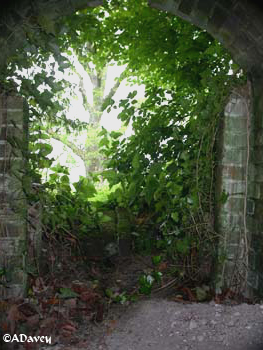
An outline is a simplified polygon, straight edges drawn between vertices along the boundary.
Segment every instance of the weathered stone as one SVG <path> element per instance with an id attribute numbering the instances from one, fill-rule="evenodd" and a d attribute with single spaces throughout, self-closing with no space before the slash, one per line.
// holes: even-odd
<path id="1" fill-rule="evenodd" d="M 251 199 L 247 199 L 247 215 L 253 215 L 255 212 L 255 201 Z"/>
<path id="2" fill-rule="evenodd" d="M 247 129 L 247 122 L 246 118 L 232 117 L 227 117 L 225 120 L 225 127 L 227 131 L 233 130 L 235 134 L 242 134 L 246 133 Z"/>
<path id="3" fill-rule="evenodd" d="M 8 126 L 21 127 L 23 123 L 23 119 L 21 119 L 21 115 L 23 115 L 23 109 L 10 109 L 8 110 L 7 111 L 7 120 Z"/>
<path id="4" fill-rule="evenodd" d="M 248 190 L 247 188 L 248 195 L 249 197 L 255 199 L 259 199 L 261 196 L 262 191 L 261 190 L 261 186 L 260 184 L 256 182 L 251 182 L 253 183 L 248 183 Z M 263 188 L 262 189 L 263 191 Z"/>
<path id="5" fill-rule="evenodd" d="M 3 286 L 0 292 L 3 297 L 10 297 L 16 295 L 24 295 L 26 278 L 25 265 L 25 261 L 24 257 L 26 252 L 27 234 L 26 211 L 26 201 L 24 192 L 22 186 L 21 177 L 25 162 L 22 156 L 21 149 L 27 147 L 26 137 L 24 129 L 26 125 L 23 113 L 23 99 L 18 96 L 12 96 L 0 95 L 0 191 L 0 264 L 0 268 L 4 268 L 8 273 L 8 281 L 6 291 Z M 19 126 L 18 129 L 15 125 Z"/>
<path id="6" fill-rule="evenodd" d="M 229 181 L 224 183 L 224 185 L 223 190 L 227 193 L 233 195 L 243 195 L 245 194 L 246 186 L 246 182 L 244 181 L 233 181 L 232 179 Z"/>
<path id="7" fill-rule="evenodd" d="M 235 131 L 236 130 L 228 130 L 230 131 L 226 131 L 224 135 L 224 140 L 225 144 L 232 145 L 230 146 L 234 149 L 239 149 L 246 148 L 247 146 L 247 133 L 240 133 L 236 134 Z"/>
<path id="8" fill-rule="evenodd" d="M 21 220 L 19 221 L 12 220 L 12 221 L 7 218 L 3 219 L 1 219 L 0 230 L 0 238 L 5 237 L 20 237 L 24 235 L 26 231 L 26 223 Z M 4 243 L 1 240 L 2 244 Z"/>
<path id="9" fill-rule="evenodd" d="M 178 8 L 178 10 L 184 14 L 188 15 L 192 12 L 194 4 L 195 4 L 195 0 L 185 0 L 181 2 Z"/>
<path id="10" fill-rule="evenodd" d="M 245 179 L 245 173 L 242 165 L 238 166 L 236 165 L 231 164 L 227 165 L 223 165 L 219 166 L 222 168 L 222 177 L 225 179 L 232 179 L 237 181 L 241 181 Z"/>
<path id="11" fill-rule="evenodd" d="M 223 24 L 227 19 L 228 15 L 228 12 L 216 5 L 214 8 L 213 14 L 211 18 L 208 22 L 207 24 L 207 28 L 212 34 L 219 31 Z"/>
<path id="12" fill-rule="evenodd" d="M 233 164 L 240 165 L 245 164 L 245 163 L 247 159 L 247 150 L 245 149 L 237 150 L 230 147 L 231 148 L 224 148 L 223 152 L 224 154 L 222 162 L 222 164 Z"/>
<path id="13" fill-rule="evenodd" d="M 212 0 L 199 0 L 196 8 L 201 14 L 207 16 L 205 17 L 210 17 L 211 14 L 215 4 L 216 3 Z M 199 16 L 201 15 L 199 14 L 198 14 Z"/>

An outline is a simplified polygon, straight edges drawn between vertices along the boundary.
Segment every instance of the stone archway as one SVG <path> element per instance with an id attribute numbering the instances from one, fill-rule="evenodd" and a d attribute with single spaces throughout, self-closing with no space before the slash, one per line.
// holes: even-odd
<path id="1" fill-rule="evenodd" d="M 227 48 L 236 62 L 248 72 L 250 83 L 245 90 L 233 92 L 225 111 L 224 129 L 222 137 L 221 157 L 217 177 L 217 190 L 221 193 L 224 189 L 229 195 L 227 203 L 218 208 L 217 217 L 217 228 L 221 236 L 221 245 L 227 258 L 223 264 L 218 266 L 222 279 L 222 284 L 229 285 L 237 283 L 242 291 L 248 294 L 254 291 L 261 295 L 263 294 L 263 271 L 262 264 L 263 230 L 261 229 L 263 221 L 263 150 L 263 98 L 262 94 L 263 56 L 263 8 L 256 1 L 236 0 L 223 1 L 201 0 L 148 0 L 151 6 L 174 14 L 206 30 Z M 234 269 L 239 270 L 243 281 L 235 281 Z"/>
<path id="2" fill-rule="evenodd" d="M 261 226 L 263 222 L 263 153 L 263 95 L 261 91 L 263 79 L 263 10 L 254 1 L 238 0 L 149 0 L 150 6 L 172 13 L 206 30 L 229 50 L 235 60 L 248 72 L 250 83 L 247 89 L 233 92 L 225 111 L 225 125 L 222 137 L 221 158 L 218 172 L 217 185 L 219 194 L 224 190 L 230 194 L 226 204 L 219 207 L 217 217 L 217 225 L 221 235 L 220 247 L 226 252 L 226 258 L 218 269 L 222 284 L 231 285 L 233 278 L 233 270 L 237 264 L 242 265 L 240 269 L 241 280 L 236 282 L 240 284 L 242 291 L 249 294 L 252 290 L 263 296 L 263 267 L 261 263 L 263 256 L 263 243 Z M 90 6 L 97 6 L 103 3 L 99 0 L 88 1 L 82 0 L 75 1 L 71 0 L 64 1 L 60 0 L 44 1 L 23 0 L 19 2 L 11 1 L 3 13 L 0 22 L 3 30 L 0 35 L 0 41 L 3 53 L 0 58 L 0 66 L 5 64 L 6 60 L 16 48 L 20 47 L 25 39 L 24 24 L 33 21 L 41 22 L 41 18 L 46 17 L 54 21 L 60 16 L 69 14 L 76 10 Z"/>
<path id="3" fill-rule="evenodd" d="M 258 5 L 256 1 L 236 0 L 219 0 L 215 1 L 211 0 L 149 0 L 150 6 L 166 11 L 178 16 L 191 23 L 205 30 L 222 43 L 229 51 L 236 62 L 247 71 L 253 73 L 260 73 L 263 68 L 262 58 L 263 56 L 263 8 Z"/>

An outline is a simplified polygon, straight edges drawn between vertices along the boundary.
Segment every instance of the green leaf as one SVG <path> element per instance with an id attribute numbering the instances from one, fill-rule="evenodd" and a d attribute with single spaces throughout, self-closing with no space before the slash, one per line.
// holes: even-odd
<path id="1" fill-rule="evenodd" d="M 177 212 L 173 212 L 172 214 L 171 212 L 171 217 L 173 220 L 173 221 L 177 223 L 179 221 L 179 217 Z"/>
<path id="2" fill-rule="evenodd" d="M 60 288 L 59 293 L 59 298 L 65 299 L 68 298 L 74 298 L 79 297 L 79 294 L 76 293 L 69 288 Z"/>
<path id="3" fill-rule="evenodd" d="M 176 249 L 178 252 L 183 254 L 184 255 L 188 254 L 189 250 L 189 245 L 188 238 L 186 237 L 184 238 L 176 241 Z"/>
<path id="4" fill-rule="evenodd" d="M 132 163 L 132 167 L 133 165 L 134 170 L 138 170 L 140 167 L 140 158 L 139 154 L 136 154 L 133 158 Z"/>
<path id="5" fill-rule="evenodd" d="M 162 260 L 162 256 L 160 255 L 156 255 L 158 256 L 153 256 L 152 259 L 153 264 L 156 265 L 160 264 L 161 260 Z"/>

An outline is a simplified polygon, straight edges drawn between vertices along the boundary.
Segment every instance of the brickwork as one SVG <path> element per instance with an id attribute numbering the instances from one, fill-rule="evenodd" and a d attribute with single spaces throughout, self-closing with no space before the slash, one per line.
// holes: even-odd
<path id="1" fill-rule="evenodd" d="M 263 8 L 258 1 L 237 0 L 149 0 L 150 6 L 170 12 L 199 27 L 206 30 L 227 48 L 236 62 L 248 72 L 252 85 L 250 91 L 241 90 L 233 93 L 225 110 L 225 117 L 221 145 L 221 155 L 217 178 L 217 189 L 219 198 L 223 190 L 230 195 L 224 205 L 219 206 L 216 221 L 218 230 L 221 236 L 219 243 L 219 262 L 218 269 L 222 284 L 227 286 L 231 285 L 243 290 L 248 295 L 254 292 L 263 297 L 263 173 L 263 69 Z M 248 112 L 248 102 L 250 102 L 250 107 Z"/>
<path id="2" fill-rule="evenodd" d="M 262 70 L 263 54 L 263 11 L 258 8 L 256 1 L 238 0 L 149 0 L 150 6 L 172 13 L 208 31 L 214 37 L 220 41 L 229 51 L 234 59 L 244 68 L 252 72 L 258 72 Z"/>
<path id="3" fill-rule="evenodd" d="M 90 7 L 95 7 L 103 4 L 103 0 L 21 0 L 17 1 L 2 1 L 0 15 L 0 45 L 1 49 L 0 62 L 0 66 L 4 66 L 8 60 L 8 58 L 14 54 L 17 49 L 22 47 L 27 44 L 28 31 L 32 30 L 35 34 L 38 31 L 43 31 L 54 34 L 56 21 L 59 17 L 69 15 L 75 11 Z M 52 37 L 50 37 L 50 45 L 52 45 Z"/>
<path id="4" fill-rule="evenodd" d="M 15 96 L 5 96 L 3 93 L 0 97 L 0 269 L 3 273 L 0 282 L 0 299 L 14 297 L 16 297 L 23 294 L 26 282 L 26 276 L 24 272 L 24 268 L 26 253 L 27 243 L 26 207 L 26 203 L 20 179 L 24 168 L 24 162 L 22 154 L 22 145 L 26 145 L 25 135 L 24 108 L 23 98 Z M 20 144 L 15 147 L 14 141 Z"/>
<path id="5" fill-rule="evenodd" d="M 263 150 L 263 36 L 263 11 L 259 1 L 253 0 L 148 0 L 151 6 L 170 12 L 207 31 L 227 48 L 236 62 L 249 73 L 252 81 L 252 96 L 250 89 L 242 89 L 233 93 L 225 110 L 225 114 L 217 179 L 218 197 L 224 191 L 230 195 L 225 203 L 217 207 L 217 229 L 220 234 L 219 245 L 221 258 L 218 269 L 222 284 L 233 286 L 243 290 L 247 295 L 252 290 L 263 296 Z M 13 174 L 19 174 L 24 165 L 20 152 L 10 147 L 7 141 L 7 135 L 21 136 L 22 124 L 22 99 L 1 96 L 0 101 L 0 239 L 0 268 L 12 266 L 13 274 L 8 282 L 12 288 L 8 289 L 14 294 L 21 293 L 24 280 L 22 271 L 24 242 L 26 237 L 26 228 L 20 208 L 26 208 L 20 183 Z M 4 65 L 17 48 L 22 47 L 26 40 L 26 31 L 35 21 L 37 29 L 48 31 L 60 16 L 69 14 L 78 9 L 100 5 L 102 0 L 21 0 L 3 8 L 0 15 L 1 32 L 0 37 L 1 50 L 0 65 Z M 10 122 L 12 118 L 16 122 L 17 128 Z M 45 28 L 45 23 L 50 23 L 49 28 Z M 3 293 L 3 287 L 0 291 L 0 298 Z M 248 108 L 249 103 L 254 108 Z"/>
<path id="6" fill-rule="evenodd" d="M 248 178 L 248 174 L 251 163 L 251 155 L 253 151 L 251 120 L 252 116 L 250 106 L 251 99 L 249 85 L 233 92 L 226 107 L 225 107 L 221 145 L 221 153 L 218 168 L 218 173 L 219 183 L 217 187 L 219 204 L 217 215 L 217 231 L 220 235 L 218 256 L 217 287 L 219 289 L 226 286 L 240 290 L 246 294 L 250 294 L 250 289 L 247 285 L 247 281 L 249 252 L 249 246 L 251 239 L 252 222 L 247 220 L 247 215 L 254 215 L 254 203 L 251 196 L 259 196 L 253 173 Z M 228 193 L 228 197 L 225 203 L 221 203 L 220 199 L 222 192 Z"/>

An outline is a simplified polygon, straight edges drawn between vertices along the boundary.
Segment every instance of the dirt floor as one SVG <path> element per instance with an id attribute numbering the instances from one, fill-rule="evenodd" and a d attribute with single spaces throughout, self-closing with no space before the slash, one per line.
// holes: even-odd
<path id="1" fill-rule="evenodd" d="M 83 327 L 82 333 L 87 338 L 76 346 L 62 346 L 58 344 L 53 347 L 54 350 L 83 350 L 144 350 L 148 349 L 157 350 L 233 350 L 263 350 L 263 305 L 255 305 L 241 304 L 233 306 L 216 304 L 212 302 L 208 303 L 195 303 L 185 304 L 158 299 L 144 300 L 119 310 L 112 310 L 108 318 L 100 325 L 91 329 Z"/>
<path id="2" fill-rule="evenodd" d="M 263 304 L 248 304 L 243 300 L 238 300 L 227 294 L 218 299 L 209 292 L 204 303 L 197 303 L 197 290 L 186 284 L 182 286 L 173 275 L 173 266 L 164 261 L 157 267 L 153 265 L 151 256 L 132 256 L 124 258 L 119 257 L 108 261 L 80 261 L 74 257 L 53 255 L 49 251 L 49 255 L 46 259 L 47 265 L 45 274 L 32 279 L 28 298 L 19 300 L 0 302 L 0 334 L 25 334 L 29 336 L 47 336 L 52 338 L 51 346 L 44 343 L 24 343 L 2 344 L 2 349 L 35 350 L 41 349 L 68 350 L 144 350 L 148 349 L 159 350 L 226 350 L 263 350 Z M 140 293 L 138 282 L 140 276 L 151 274 L 157 269 L 162 272 L 162 282 L 154 287 L 150 297 Z"/>

